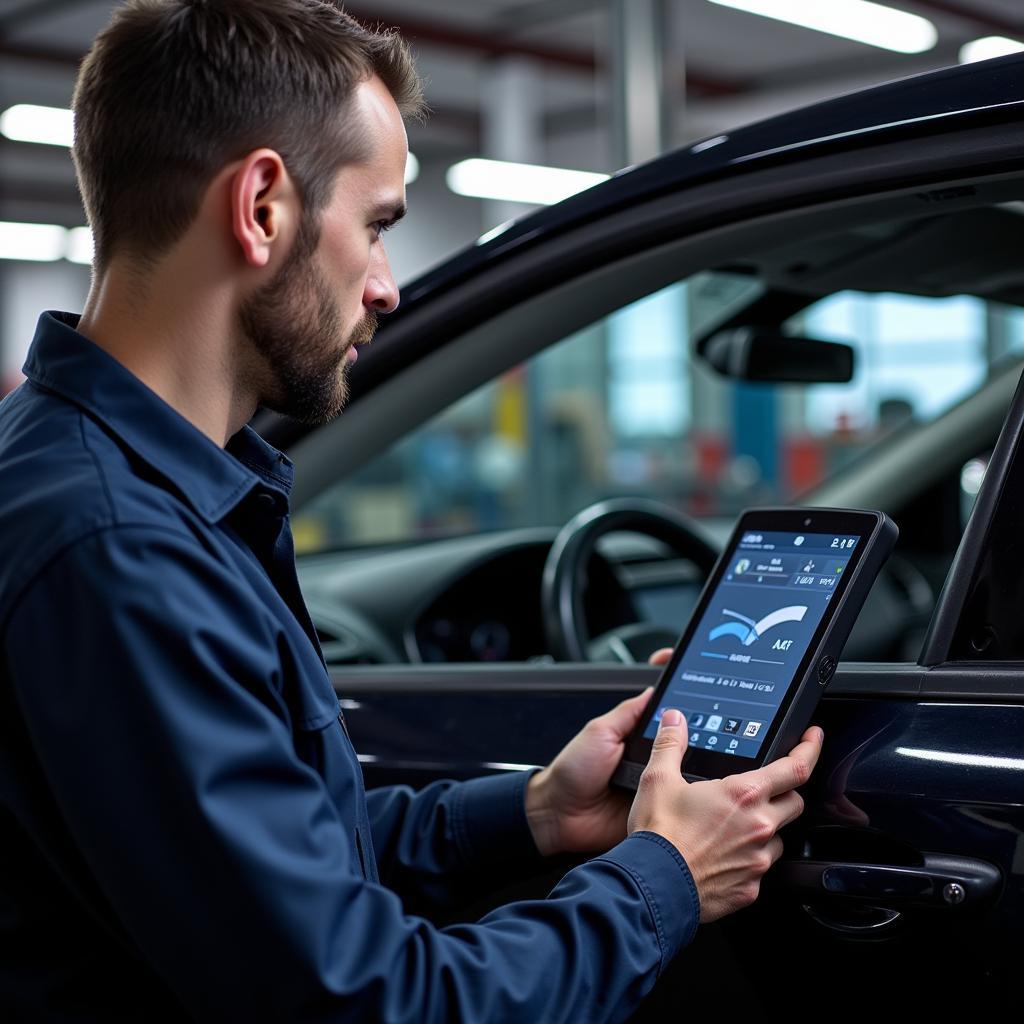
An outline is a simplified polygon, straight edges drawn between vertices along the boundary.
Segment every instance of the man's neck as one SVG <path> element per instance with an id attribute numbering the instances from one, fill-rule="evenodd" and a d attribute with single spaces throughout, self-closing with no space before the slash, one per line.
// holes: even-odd
<path id="1" fill-rule="evenodd" d="M 141 282 L 136 275 L 114 265 L 94 282 L 78 330 L 118 361 L 175 410 L 221 447 L 250 419 L 256 408 L 256 398 L 240 387 L 231 300 L 226 288 L 198 280 L 191 268 L 162 266 Z"/>

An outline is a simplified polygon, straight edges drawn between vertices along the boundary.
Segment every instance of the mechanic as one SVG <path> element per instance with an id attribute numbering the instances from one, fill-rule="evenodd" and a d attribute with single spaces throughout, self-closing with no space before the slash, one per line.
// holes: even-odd
<path id="1" fill-rule="evenodd" d="M 26 381 L 0 405 L 0 621 L 3 655 L 0 689 L 0 937 L 0 1018 L 5 1020 L 560 1021 L 615 1021 L 628 1015 L 699 926 L 753 902 L 762 875 L 782 851 L 776 831 L 802 811 L 798 793 L 820 753 L 821 730 L 811 729 L 790 756 L 748 776 L 689 785 L 678 770 L 688 734 L 679 712 L 667 711 L 633 807 L 607 784 L 649 690 L 589 723 L 543 771 L 367 793 L 297 581 L 288 517 L 291 464 L 246 425 L 259 405 L 317 424 L 336 416 L 345 402 L 346 368 L 399 299 L 380 236 L 404 213 L 405 119 L 423 112 L 422 89 L 406 46 L 396 35 L 365 30 L 331 3 L 314 0 L 129 0 L 95 41 L 76 82 L 74 159 L 96 246 L 92 289 L 83 314 L 44 313 L 26 361 Z M 402 896 L 489 890 L 565 851 L 597 855 L 569 871 L 546 899 L 508 904 L 473 924 L 439 928 L 403 910 Z"/>

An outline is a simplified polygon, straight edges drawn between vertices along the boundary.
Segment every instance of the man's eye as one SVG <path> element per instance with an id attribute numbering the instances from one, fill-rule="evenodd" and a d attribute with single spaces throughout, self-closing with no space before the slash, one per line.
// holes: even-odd
<path id="1" fill-rule="evenodd" d="M 372 226 L 378 239 L 381 234 L 391 229 L 393 225 L 392 221 L 380 220 L 381 221 L 374 222 Z"/>

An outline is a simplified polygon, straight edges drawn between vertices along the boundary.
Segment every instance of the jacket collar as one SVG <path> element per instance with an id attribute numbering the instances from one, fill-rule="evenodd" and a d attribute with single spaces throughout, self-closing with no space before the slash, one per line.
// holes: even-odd
<path id="1" fill-rule="evenodd" d="M 169 482 L 208 523 L 215 523 L 227 515 L 248 494 L 261 484 L 282 493 L 286 501 L 293 481 L 293 463 L 247 426 L 233 436 L 223 450 L 114 358 L 76 330 L 80 318 L 72 313 L 48 312 L 41 315 L 23 370 L 28 379 L 72 402 L 116 435 L 128 448 Z"/>

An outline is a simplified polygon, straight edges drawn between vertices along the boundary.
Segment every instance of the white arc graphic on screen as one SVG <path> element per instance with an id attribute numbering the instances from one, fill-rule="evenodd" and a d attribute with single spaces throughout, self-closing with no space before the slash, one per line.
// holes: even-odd
<path id="1" fill-rule="evenodd" d="M 723 614 L 742 621 L 721 624 L 710 631 L 709 639 L 714 640 L 723 635 L 734 635 L 746 646 L 752 645 L 766 632 L 776 626 L 787 622 L 802 621 L 807 611 L 807 606 L 787 606 L 773 611 L 757 621 L 729 609 L 723 609 Z"/>

